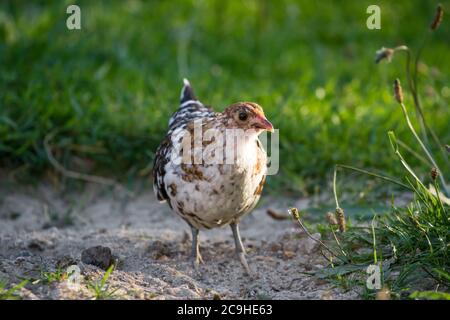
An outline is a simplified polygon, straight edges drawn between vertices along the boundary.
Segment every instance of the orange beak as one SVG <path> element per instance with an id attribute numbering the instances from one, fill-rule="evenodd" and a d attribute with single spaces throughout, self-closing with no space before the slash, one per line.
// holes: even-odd
<path id="1" fill-rule="evenodd" d="M 260 116 L 259 118 L 258 116 L 256 123 L 253 125 L 257 128 L 263 129 L 273 133 L 274 132 L 274 128 L 272 124 L 266 118 L 262 116 Z"/>

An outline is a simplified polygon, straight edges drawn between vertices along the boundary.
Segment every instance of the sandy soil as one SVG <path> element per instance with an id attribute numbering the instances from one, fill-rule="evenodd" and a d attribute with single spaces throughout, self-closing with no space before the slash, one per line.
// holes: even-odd
<path id="1" fill-rule="evenodd" d="M 290 220 L 275 220 L 265 213 L 268 207 L 283 212 L 292 204 L 305 205 L 306 200 L 275 199 L 265 196 L 258 208 L 241 222 L 241 233 L 248 252 L 248 262 L 258 275 L 255 279 L 246 276 L 234 255 L 234 244 L 229 227 L 200 233 L 201 250 L 205 263 L 201 266 L 200 273 L 195 272 L 188 261 L 190 246 L 190 232 L 188 226 L 164 205 L 157 202 L 150 187 L 141 188 L 137 195 L 130 197 L 97 185 L 87 185 L 81 192 L 58 190 L 44 183 L 28 186 L 6 183 L 4 179 L 0 184 L 0 278 L 11 284 L 18 283 L 24 278 L 32 280 L 19 293 L 23 299 L 88 299 L 93 297 L 93 291 L 87 287 L 88 283 L 99 280 L 104 273 L 103 269 L 81 262 L 81 252 L 90 247 L 99 245 L 109 247 L 120 263 L 107 282 L 110 290 L 116 290 L 112 297 L 120 299 L 333 299 L 350 299 L 358 297 L 353 291 L 345 293 L 307 274 L 325 264 L 315 243 L 304 234 Z M 77 287 L 64 280 L 49 283 L 43 280 L 42 272 L 55 271 L 59 266 L 63 268 L 75 264 L 81 269 L 81 282 Z"/>

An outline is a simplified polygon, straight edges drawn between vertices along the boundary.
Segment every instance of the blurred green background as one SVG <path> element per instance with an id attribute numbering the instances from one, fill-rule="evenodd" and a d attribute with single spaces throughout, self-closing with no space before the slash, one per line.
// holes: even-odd
<path id="1" fill-rule="evenodd" d="M 432 1 L 205 1 L 3 1 L 0 5 L 0 166 L 39 176 L 51 167 L 43 145 L 45 135 L 56 132 L 52 144 L 55 155 L 68 169 L 130 179 L 149 174 L 155 150 L 166 131 L 168 118 L 176 110 L 183 77 L 189 78 L 199 98 L 219 111 L 235 101 L 250 100 L 262 105 L 268 117 L 280 131 L 280 174 L 269 179 L 269 190 L 290 190 L 309 193 L 329 183 L 335 162 L 383 171 L 395 176 L 403 171 L 392 153 L 386 131 L 394 129 L 398 137 L 417 150 L 403 120 L 401 110 L 392 97 L 392 81 L 398 76 L 406 86 L 404 53 L 398 53 L 391 63 L 374 64 L 375 51 L 383 46 L 390 47 L 406 44 L 413 49 L 418 48 L 427 32 L 438 2 Z M 448 17 L 444 16 L 443 23 L 427 42 L 419 74 L 423 105 L 429 122 L 444 142 L 450 143 L 448 102 L 450 98 L 449 74 L 450 62 Z M 81 7 L 81 31 L 69 31 L 66 27 L 66 7 L 74 3 Z M 381 30 L 366 29 L 367 7 L 377 3 L 381 8 Z M 407 106 L 413 115 L 411 95 L 406 95 Z M 407 153 L 407 157 L 415 167 L 420 163 Z M 450 9 L 447 1 L 443 2 L 444 10 Z"/>

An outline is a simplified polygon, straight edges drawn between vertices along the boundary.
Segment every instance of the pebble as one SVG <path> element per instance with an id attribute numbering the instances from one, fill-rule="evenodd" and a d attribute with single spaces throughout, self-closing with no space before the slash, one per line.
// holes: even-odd
<path id="1" fill-rule="evenodd" d="M 82 251 L 81 256 L 81 261 L 86 264 L 94 265 L 106 271 L 111 265 L 115 263 L 115 258 L 112 254 L 110 247 L 99 246 L 95 246 L 89 248 Z"/>
<path id="2" fill-rule="evenodd" d="M 58 259 L 56 263 L 56 267 L 61 269 L 65 269 L 72 265 L 76 265 L 77 263 L 75 259 L 69 255 L 64 255 Z"/>

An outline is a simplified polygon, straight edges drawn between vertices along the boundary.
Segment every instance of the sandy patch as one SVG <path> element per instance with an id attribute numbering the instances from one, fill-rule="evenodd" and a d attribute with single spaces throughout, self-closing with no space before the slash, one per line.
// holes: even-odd
<path id="1" fill-rule="evenodd" d="M 265 213 L 268 207 L 284 212 L 292 200 L 286 199 L 272 199 L 266 196 L 258 208 L 241 221 L 241 234 L 248 253 L 248 262 L 259 277 L 252 279 L 246 276 L 234 255 L 234 245 L 230 229 L 226 227 L 200 233 L 201 252 L 205 261 L 198 275 L 188 261 L 190 246 L 190 230 L 185 223 L 169 210 L 168 205 L 158 203 L 149 187 L 143 188 L 133 198 L 95 185 L 89 185 L 79 192 L 58 191 L 43 183 L 35 187 L 13 186 L 4 184 L 0 185 L 0 278 L 16 284 L 23 278 L 40 279 L 42 271 L 55 271 L 58 265 L 75 264 L 81 269 L 81 280 L 79 287 L 72 287 L 66 280 L 47 283 L 41 280 L 35 284 L 30 283 L 19 293 L 25 299 L 81 299 L 92 298 L 93 292 L 87 288 L 87 283 L 100 279 L 104 272 L 101 268 L 81 263 L 81 252 L 90 247 L 99 245 L 109 247 L 120 263 L 108 281 L 110 288 L 116 290 L 113 298 L 132 299 L 316 299 L 348 299 L 358 297 L 353 291 L 345 293 L 307 274 L 325 264 L 315 244 L 289 220 L 275 220 Z"/>

